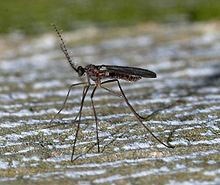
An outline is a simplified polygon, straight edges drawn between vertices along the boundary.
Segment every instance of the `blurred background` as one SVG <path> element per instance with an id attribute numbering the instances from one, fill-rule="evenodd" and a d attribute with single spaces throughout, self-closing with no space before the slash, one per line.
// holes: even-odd
<path id="1" fill-rule="evenodd" d="M 137 1 L 129 0 L 119 0 L 115 1 L 97 0 L 62 0 L 64 1 L 56 0 L 37 0 L 39 1 L 31 0 L 21 0 L 17 1 L 0 1 L 0 33 L 3 34 L 14 32 L 18 32 L 24 34 L 41 34 L 45 32 L 51 31 L 50 23 L 55 23 L 61 27 L 62 29 L 66 31 L 93 25 L 100 27 L 123 26 L 132 25 L 140 23 L 152 21 L 161 22 L 172 22 L 176 23 L 183 22 L 189 22 L 200 21 L 215 20 L 220 18 L 220 1 L 218 0 L 160 0 L 135 0 Z"/>

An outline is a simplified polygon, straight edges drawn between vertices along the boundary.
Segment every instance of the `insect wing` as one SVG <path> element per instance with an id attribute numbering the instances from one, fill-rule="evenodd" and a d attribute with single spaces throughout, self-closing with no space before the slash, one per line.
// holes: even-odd
<path id="1" fill-rule="evenodd" d="M 146 78 L 156 78 L 156 73 L 153 72 L 149 70 L 140 68 L 132 67 L 119 66 L 109 65 L 102 65 L 101 67 L 106 69 L 107 71 L 116 73 L 120 73 L 132 75 L 138 76 Z"/>

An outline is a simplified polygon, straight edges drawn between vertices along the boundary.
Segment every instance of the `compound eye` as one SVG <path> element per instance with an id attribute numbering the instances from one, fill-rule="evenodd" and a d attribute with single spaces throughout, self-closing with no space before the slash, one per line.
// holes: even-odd
<path id="1" fill-rule="evenodd" d="M 82 76 L 85 72 L 84 68 L 80 66 L 77 68 L 78 74 L 80 76 Z"/>

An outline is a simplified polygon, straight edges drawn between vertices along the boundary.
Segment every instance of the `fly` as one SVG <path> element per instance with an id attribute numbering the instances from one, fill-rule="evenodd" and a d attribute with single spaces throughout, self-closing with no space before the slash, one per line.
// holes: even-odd
<path id="1" fill-rule="evenodd" d="M 50 122 L 51 123 L 55 118 L 63 109 L 65 105 L 71 91 L 73 87 L 79 86 L 83 86 L 83 92 L 79 112 L 76 117 L 74 121 L 79 120 L 78 122 L 72 149 L 71 161 L 74 161 L 74 156 L 78 134 L 80 127 L 82 111 L 85 98 L 89 89 L 92 87 L 92 92 L 90 97 L 91 99 L 92 108 L 95 120 L 96 132 L 97 147 L 97 151 L 100 152 L 98 120 L 94 103 L 93 98 L 98 87 L 102 88 L 114 95 L 122 97 L 131 111 L 137 119 L 140 124 L 160 143 L 166 147 L 171 148 L 175 148 L 168 141 L 165 143 L 154 134 L 143 122 L 146 119 L 137 113 L 133 107 L 129 102 L 123 90 L 119 81 L 120 79 L 132 82 L 136 82 L 142 78 L 156 78 L 156 73 L 149 70 L 140 68 L 123 66 L 109 65 L 97 65 L 89 64 L 84 67 L 80 66 L 76 66 L 71 59 L 69 55 L 63 39 L 60 32 L 58 31 L 57 26 L 53 24 L 55 30 L 57 34 L 60 39 L 60 47 L 64 54 L 70 65 L 75 71 L 79 77 L 86 76 L 88 82 L 84 82 L 73 84 L 70 86 L 62 107 Z M 119 89 L 119 93 L 105 87 L 104 84 L 108 83 L 116 83 Z M 92 80 L 95 83 L 91 83 Z"/>

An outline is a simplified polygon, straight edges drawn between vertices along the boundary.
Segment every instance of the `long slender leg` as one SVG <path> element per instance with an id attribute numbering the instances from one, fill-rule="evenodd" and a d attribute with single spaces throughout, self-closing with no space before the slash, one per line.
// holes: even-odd
<path id="1" fill-rule="evenodd" d="M 101 87 L 102 88 L 103 88 L 113 94 L 120 97 L 123 97 L 123 94 L 122 93 L 120 94 L 103 86 L 102 85 L 103 84 L 108 83 L 115 82 L 118 80 L 114 79 L 112 80 L 108 80 L 101 83 Z M 148 121 L 151 116 L 143 117 L 138 114 L 131 105 L 128 101 L 128 99 L 126 103 L 130 104 L 128 105 L 131 110 L 132 108 L 132 111 L 135 115 L 136 116 L 140 118 L 141 119 L 146 121 L 147 119 Z"/>
<path id="2" fill-rule="evenodd" d="M 80 112 L 80 110 L 83 110 L 81 108 L 80 109 L 73 122 L 76 121 L 79 116 Z M 84 95 L 86 91 L 87 94 L 86 89 L 86 85 L 83 90 L 83 94 L 82 98 Z M 85 103 L 81 101 L 81 106 L 82 108 L 83 107 L 83 103 Z M 90 84 L 90 86 L 93 86 L 95 84 Z"/>
<path id="3" fill-rule="evenodd" d="M 150 118 L 162 110 L 167 109 L 173 106 L 174 105 L 169 105 L 164 108 L 159 109 L 155 111 L 151 114 L 146 117 L 144 117 L 140 115 L 134 110 L 133 106 L 131 106 L 132 105 L 128 102 L 130 106 L 128 106 L 132 109 L 134 114 L 141 119 L 146 121 L 150 119 Z M 103 86 L 102 85 L 103 84 L 108 83 L 115 82 L 118 80 L 114 79 L 112 80 L 108 80 L 101 83 L 101 87 L 102 88 L 110 92 L 110 93 L 120 97 L 123 97 L 123 95 L 116 92 Z"/>
<path id="4" fill-rule="evenodd" d="M 126 102 L 126 103 L 135 115 L 137 117 L 140 119 L 145 119 L 145 118 L 139 115 L 134 109 L 129 102 L 123 91 L 119 82 L 117 79 L 112 79 L 114 80 L 108 80 L 101 83 L 102 84 L 113 82 L 117 82 L 119 88 L 122 96 Z M 118 94 L 116 92 L 112 91 L 110 91 L 116 94 L 117 96 Z"/>
<path id="5" fill-rule="evenodd" d="M 174 148 L 174 146 L 172 146 L 168 141 L 166 144 L 162 141 L 155 135 L 153 133 L 145 124 L 144 125 L 140 118 L 136 113 L 135 111 L 128 101 L 128 100 L 124 93 L 120 84 L 118 80 L 116 80 L 118 84 L 118 86 L 123 96 L 125 101 L 130 109 L 134 114 L 139 121 L 150 134 L 160 143 L 165 146 L 169 148 Z"/>
<path id="6" fill-rule="evenodd" d="M 94 104 L 93 100 L 94 94 L 97 88 L 97 86 L 95 86 L 91 94 L 91 101 L 94 115 L 96 124 L 96 136 L 97 140 L 98 154 L 100 151 L 99 141 L 98 130 L 98 123 L 97 116 Z"/>
<path id="7" fill-rule="evenodd" d="M 122 126 L 113 134 L 111 134 L 114 139 L 112 140 L 108 143 L 104 145 L 100 151 L 100 152 L 104 152 L 105 148 L 116 140 L 116 137 L 115 137 L 114 136 L 119 133 L 119 131 L 124 127 Z M 93 143 L 84 154 L 81 154 L 75 157 L 74 160 L 74 161 L 82 156 L 86 153 L 87 153 L 91 150 L 97 145 L 97 143 Z M 167 140 L 168 141 L 170 142 L 171 140 L 171 138 L 173 134 L 178 127 L 176 128 L 170 132 L 170 133 Z M 157 110 L 155 111 L 148 116 L 150 118 L 159 113 L 159 111 Z M 118 136 L 117 137 L 118 138 L 120 138 L 124 136 L 127 132 L 124 132 Z M 160 111 L 167 109 L 167 107 L 163 108 L 165 109 L 160 109 Z M 104 140 L 105 139 L 109 136 L 105 136 L 107 137 L 104 137 L 103 142 Z M 136 123 L 135 125 L 137 125 Z"/>
<path id="8" fill-rule="evenodd" d="M 84 87 L 86 88 L 83 90 L 84 93 L 82 97 L 80 109 L 79 114 L 79 121 L 77 125 L 76 134 L 75 132 L 75 137 L 73 145 L 71 159 L 71 163 L 73 161 L 73 157 L 75 152 L 75 146 L 77 139 L 78 134 L 80 127 L 81 119 L 81 115 L 83 106 L 84 100 L 89 89 L 90 85 Z"/>
<path id="9" fill-rule="evenodd" d="M 129 106 L 132 110 L 133 113 L 138 117 L 143 120 L 147 120 L 149 118 L 147 117 L 143 117 L 137 113 L 134 109 L 130 104 L 129 102 L 128 102 L 130 106 Z M 103 88 L 113 94 L 117 96 L 118 96 L 122 97 L 123 95 L 124 94 L 120 94 L 120 95 L 116 92 L 109 89 L 105 87 L 101 86 Z M 112 80 L 108 80 L 101 83 L 101 85 L 107 83 L 115 82 L 118 80 L 114 79 Z"/>
<path id="10" fill-rule="evenodd" d="M 129 102 L 127 98 L 124 93 L 119 81 L 120 80 L 114 79 L 113 80 L 109 80 L 102 83 L 101 84 L 112 82 L 115 82 L 113 81 L 117 82 L 118 86 L 123 97 L 127 105 L 138 120 L 149 133 L 160 143 L 165 146 L 169 148 L 174 148 L 174 146 L 173 146 L 167 141 L 166 145 L 163 141 L 162 141 L 155 135 L 153 133 L 142 121 L 142 119 L 140 115 L 136 113 L 136 112 Z"/>
<path id="11" fill-rule="evenodd" d="M 68 98 L 71 90 L 72 90 L 73 87 L 80 85 L 87 84 L 85 83 L 75 83 L 77 84 L 72 84 L 69 88 L 66 96 L 62 106 L 61 108 L 51 120 L 50 123 L 51 124 L 59 113 L 63 110 L 66 104 Z"/>

